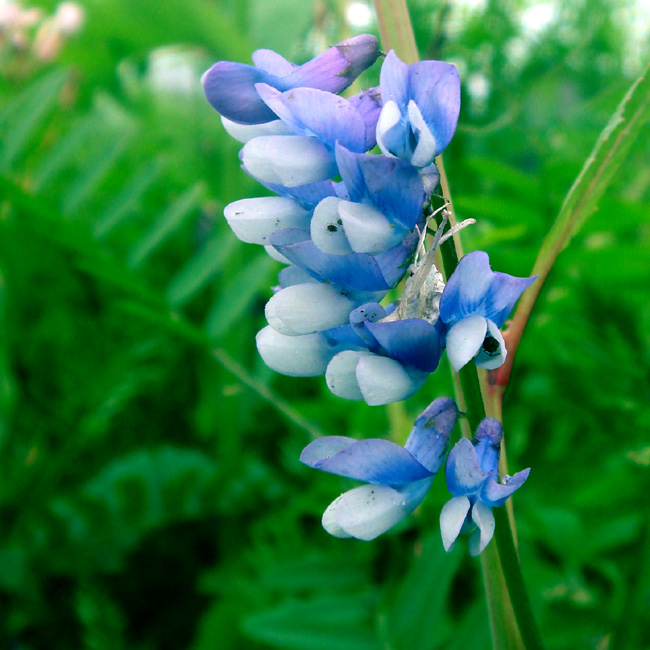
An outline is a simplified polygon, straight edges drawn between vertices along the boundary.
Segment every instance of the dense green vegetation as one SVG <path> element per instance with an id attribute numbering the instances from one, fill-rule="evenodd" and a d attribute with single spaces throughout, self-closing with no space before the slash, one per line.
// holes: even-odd
<path id="1" fill-rule="evenodd" d="M 292 0 L 87 0 L 84 26 L 50 61 L 0 39 L 0 648 L 8 649 L 375 650 L 488 649 L 490 641 L 478 562 L 468 557 L 464 540 L 447 556 L 439 540 L 438 513 L 449 495 L 439 478 L 417 514 L 372 544 L 331 538 L 319 526 L 322 511 L 347 483 L 299 465 L 299 450 L 317 434 L 406 439 L 414 417 L 436 396 L 453 394 L 446 361 L 415 398 L 387 408 L 347 402 L 329 394 L 323 379 L 303 380 L 277 376 L 262 364 L 253 337 L 264 324 L 263 307 L 280 266 L 256 248 L 236 241 L 221 214 L 228 201 L 263 193 L 239 168 L 238 150 L 203 97 L 198 76 L 216 59 L 248 61 L 253 48 L 271 47 L 297 62 L 352 33 L 341 3 Z M 515 499 L 522 568 L 548 649 L 640 650 L 650 646 L 650 519 L 647 496 L 650 485 L 650 224 L 650 138 L 646 129 L 598 207 L 556 263 L 526 331 L 503 408 L 509 460 L 512 471 L 532 466 L 531 478 Z M 526 276 L 566 194 L 622 96 L 650 57 L 648 42 L 630 40 L 632 9 L 612 0 L 554 1 L 555 17 L 537 32 L 523 26 L 524 4 L 516 0 L 488 0 L 472 9 L 430 0 L 409 3 L 422 56 L 455 62 L 464 85 L 460 126 L 444 157 L 459 218 L 476 217 L 477 225 L 462 232 L 466 250 L 488 250 L 494 269 Z M 365 86 L 377 83 L 378 65 L 361 79 Z M 36 3 L 51 14 L 55 2 Z"/>

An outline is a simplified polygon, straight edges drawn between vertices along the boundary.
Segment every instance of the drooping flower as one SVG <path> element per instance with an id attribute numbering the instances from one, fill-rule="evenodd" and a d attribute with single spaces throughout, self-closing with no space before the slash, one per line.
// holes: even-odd
<path id="1" fill-rule="evenodd" d="M 523 291 L 533 283 L 537 276 L 522 278 L 491 271 L 488 255 L 480 250 L 464 256 L 449 279 L 439 303 L 440 313 L 439 327 L 444 338 L 450 362 L 457 372 L 473 358 L 477 366 L 491 370 L 500 367 L 506 359 L 507 351 L 500 329 Z"/>
<path id="2" fill-rule="evenodd" d="M 277 116 L 260 97 L 255 87 L 260 82 L 282 91 L 300 87 L 314 88 L 334 93 L 342 92 L 367 68 L 373 64 L 379 53 L 377 38 L 370 35 L 360 35 L 339 43 L 301 66 L 297 66 L 271 50 L 257 50 L 252 54 L 254 66 L 228 61 L 218 61 L 201 78 L 207 101 L 227 120 L 244 125 L 258 125 L 277 120 Z"/>
<path id="3" fill-rule="evenodd" d="M 404 447 L 383 439 L 355 440 L 347 437 L 335 436 L 320 438 L 309 444 L 302 452 L 300 460 L 310 467 L 367 483 L 340 495 L 324 512 L 322 523 L 326 531 L 336 537 L 353 537 L 363 540 L 372 540 L 400 522 L 420 504 L 443 463 L 451 433 L 458 417 L 458 410 L 454 401 L 448 398 L 438 398 L 416 419 L 414 427 Z"/>
<path id="4" fill-rule="evenodd" d="M 501 423 L 497 419 L 485 418 L 481 422 L 472 441 L 462 437 L 449 453 L 445 471 L 448 490 L 455 496 L 443 507 L 440 517 L 442 539 L 445 550 L 450 551 L 459 534 L 472 531 L 469 544 L 470 555 L 476 556 L 481 553 L 493 536 L 495 524 L 492 508 L 500 506 L 518 489 L 522 486 L 528 477 L 530 469 L 523 470 L 510 477 L 503 477 L 499 483 L 498 469 L 502 431 Z"/>
<path id="5" fill-rule="evenodd" d="M 455 131 L 460 109 L 460 83 L 457 70 L 453 65 L 439 61 L 422 61 L 409 66 L 400 60 L 391 49 L 383 63 L 380 78 L 380 89 L 383 106 L 377 125 L 377 143 L 385 155 L 400 158 L 419 168 L 426 168 L 447 147 Z"/>

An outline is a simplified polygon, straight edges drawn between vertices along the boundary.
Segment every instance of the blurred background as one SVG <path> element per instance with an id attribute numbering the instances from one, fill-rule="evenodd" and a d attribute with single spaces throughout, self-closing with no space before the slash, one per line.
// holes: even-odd
<path id="1" fill-rule="evenodd" d="M 218 58 L 249 62 L 252 50 L 266 46 L 299 63 L 355 32 L 378 32 L 373 8 L 364 0 L 92 0 L 76 3 L 0 0 L 0 648 L 8 650 L 264 650 L 484 650 L 491 645 L 478 562 L 467 555 L 465 540 L 445 555 L 438 533 L 438 513 L 449 494 L 439 478 L 418 513 L 372 544 L 328 537 L 319 524 L 322 511 L 350 483 L 306 468 L 297 461 L 302 447 L 318 434 L 406 438 L 416 415 L 436 396 L 453 394 L 446 360 L 417 396 L 387 408 L 349 402 L 331 396 L 322 378 L 305 380 L 278 376 L 263 366 L 253 342 L 279 268 L 260 248 L 236 241 L 221 214 L 227 202 L 266 193 L 239 169 L 237 148 L 202 95 L 199 77 Z M 650 485 L 650 254 L 650 136 L 646 130 L 594 215 L 560 257 L 545 287 L 523 340 L 503 409 L 511 470 L 533 467 L 528 483 L 515 499 L 523 570 L 548 649 L 650 649 L 650 538 L 648 496 Z M 650 59 L 650 5 L 647 0 L 463 0 L 409 0 L 421 56 L 456 63 L 464 86 L 460 125 L 444 156 L 459 218 L 475 217 L 478 224 L 462 232 L 466 250 L 488 250 L 495 270 L 528 276 L 541 242 L 589 152 L 626 90 Z M 364 74 L 361 86 L 377 84 L 379 65 Z"/>

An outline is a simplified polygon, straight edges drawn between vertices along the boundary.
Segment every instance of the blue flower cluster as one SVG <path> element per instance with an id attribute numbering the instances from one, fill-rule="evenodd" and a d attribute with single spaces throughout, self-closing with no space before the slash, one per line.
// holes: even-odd
<path id="1" fill-rule="evenodd" d="M 253 66 L 221 60 L 201 78 L 207 99 L 220 114 L 225 130 L 244 145 L 240 153 L 243 170 L 276 195 L 235 201 L 223 213 L 241 241 L 262 245 L 273 258 L 285 264 L 265 311 L 268 325 L 257 334 L 257 348 L 269 368 L 297 378 L 324 375 L 329 389 L 338 396 L 377 405 L 399 401 L 415 393 L 438 366 L 443 348 L 456 371 L 471 361 L 490 370 L 504 363 L 507 353 L 500 329 L 519 296 L 536 278 L 519 278 L 492 271 L 486 253 L 476 251 L 463 257 L 445 286 L 432 261 L 444 228 L 444 218 L 431 248 L 421 260 L 428 223 L 424 216 L 440 178 L 434 160 L 449 143 L 455 131 L 460 107 L 460 82 L 455 66 L 435 60 L 406 65 L 391 50 L 382 62 L 380 85 L 344 99 L 339 94 L 379 57 L 377 40 L 368 34 L 346 40 L 299 67 L 267 49 L 253 53 Z M 317 439 L 304 450 L 300 460 L 312 467 L 366 483 L 338 497 L 324 513 L 323 525 L 333 536 L 373 539 L 403 519 L 419 505 L 444 461 L 459 411 L 452 399 L 440 398 L 421 414 L 404 448 L 383 439 L 356 440 L 339 436 Z M 502 504 L 528 477 L 522 471 L 505 484 L 496 482 L 501 428 L 497 421 L 485 419 L 472 442 L 463 439 L 450 451 L 446 472 L 452 499 L 441 512 L 443 543 L 448 551 L 460 532 L 473 530 L 469 550 L 478 554 L 488 542 L 495 526 L 491 508 Z M 396 304 L 379 304 L 408 272 L 403 295 Z M 378 145 L 381 154 L 368 153 Z"/>
<path id="2" fill-rule="evenodd" d="M 444 346 L 456 370 L 472 359 L 485 368 L 496 368 L 505 360 L 505 346 L 499 329 L 519 296 L 532 280 L 492 272 L 486 254 L 478 252 L 465 256 L 442 292 L 443 282 L 424 282 L 424 291 L 409 299 L 406 310 L 378 303 L 402 280 L 418 249 L 426 226 L 423 214 L 440 177 L 434 161 L 454 135 L 460 107 L 460 81 L 455 66 L 439 61 L 424 61 L 408 66 L 391 51 L 383 60 L 379 86 L 344 99 L 339 94 L 379 57 L 378 42 L 372 35 L 361 35 L 342 42 L 299 67 L 267 49 L 253 53 L 254 66 L 225 61 L 217 62 L 201 79 L 208 102 L 220 113 L 226 130 L 244 145 L 240 153 L 243 169 L 277 196 L 241 199 L 226 206 L 225 217 L 237 236 L 245 242 L 263 245 L 271 256 L 287 265 L 280 273 L 277 287 L 265 310 L 268 325 L 257 334 L 257 348 L 267 365 L 280 373 L 300 377 L 325 375 L 328 387 L 338 396 L 377 405 L 401 400 L 415 393 L 437 366 Z M 377 144 L 383 154 L 368 154 Z M 427 301 L 432 309 L 418 309 Z"/>
<path id="3" fill-rule="evenodd" d="M 301 461 L 311 467 L 366 483 L 339 496 L 325 511 L 322 521 L 325 530 L 336 537 L 352 537 L 363 540 L 374 539 L 404 519 L 422 502 L 436 475 L 445 462 L 451 434 L 459 415 L 455 402 L 448 398 L 438 398 L 415 420 L 415 425 L 404 447 L 383 439 L 356 440 L 340 436 L 323 437 L 309 444 L 302 452 Z M 445 471 L 448 489 L 454 496 L 443 508 L 440 518 L 443 546 L 449 552 L 460 532 L 470 533 L 469 554 L 478 555 L 491 540 L 495 525 L 492 508 L 502 505 L 526 480 L 530 470 L 526 469 L 498 483 L 498 467 L 502 429 L 497 419 L 485 418 L 480 424 L 472 441 L 462 438 L 448 454 Z"/>

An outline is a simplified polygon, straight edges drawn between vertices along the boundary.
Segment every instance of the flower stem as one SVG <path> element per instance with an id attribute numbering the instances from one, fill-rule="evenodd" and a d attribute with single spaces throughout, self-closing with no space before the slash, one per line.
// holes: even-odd
<path id="1" fill-rule="evenodd" d="M 495 538 L 481 556 L 481 561 L 494 650 L 542 650 L 542 644 L 534 619 L 525 587 L 513 538 L 509 514 L 505 510 L 496 508 L 494 513 L 497 524 Z M 386 49 L 393 48 L 406 63 L 415 63 L 418 59 L 418 53 L 405 0 L 374 0 L 383 44 Z M 469 438 L 486 414 L 486 406 L 491 411 L 501 403 L 491 403 L 486 376 L 480 375 L 473 366 L 466 366 L 453 376 L 457 401 L 466 414 L 466 420 L 463 424 L 463 435 Z M 459 237 L 455 236 L 440 247 L 438 259 L 441 264 L 441 270 L 448 279 L 463 253 Z M 438 156 L 435 160 L 439 170 L 443 199 L 447 204 L 452 227 L 455 223 L 451 194 L 442 158 Z"/>

